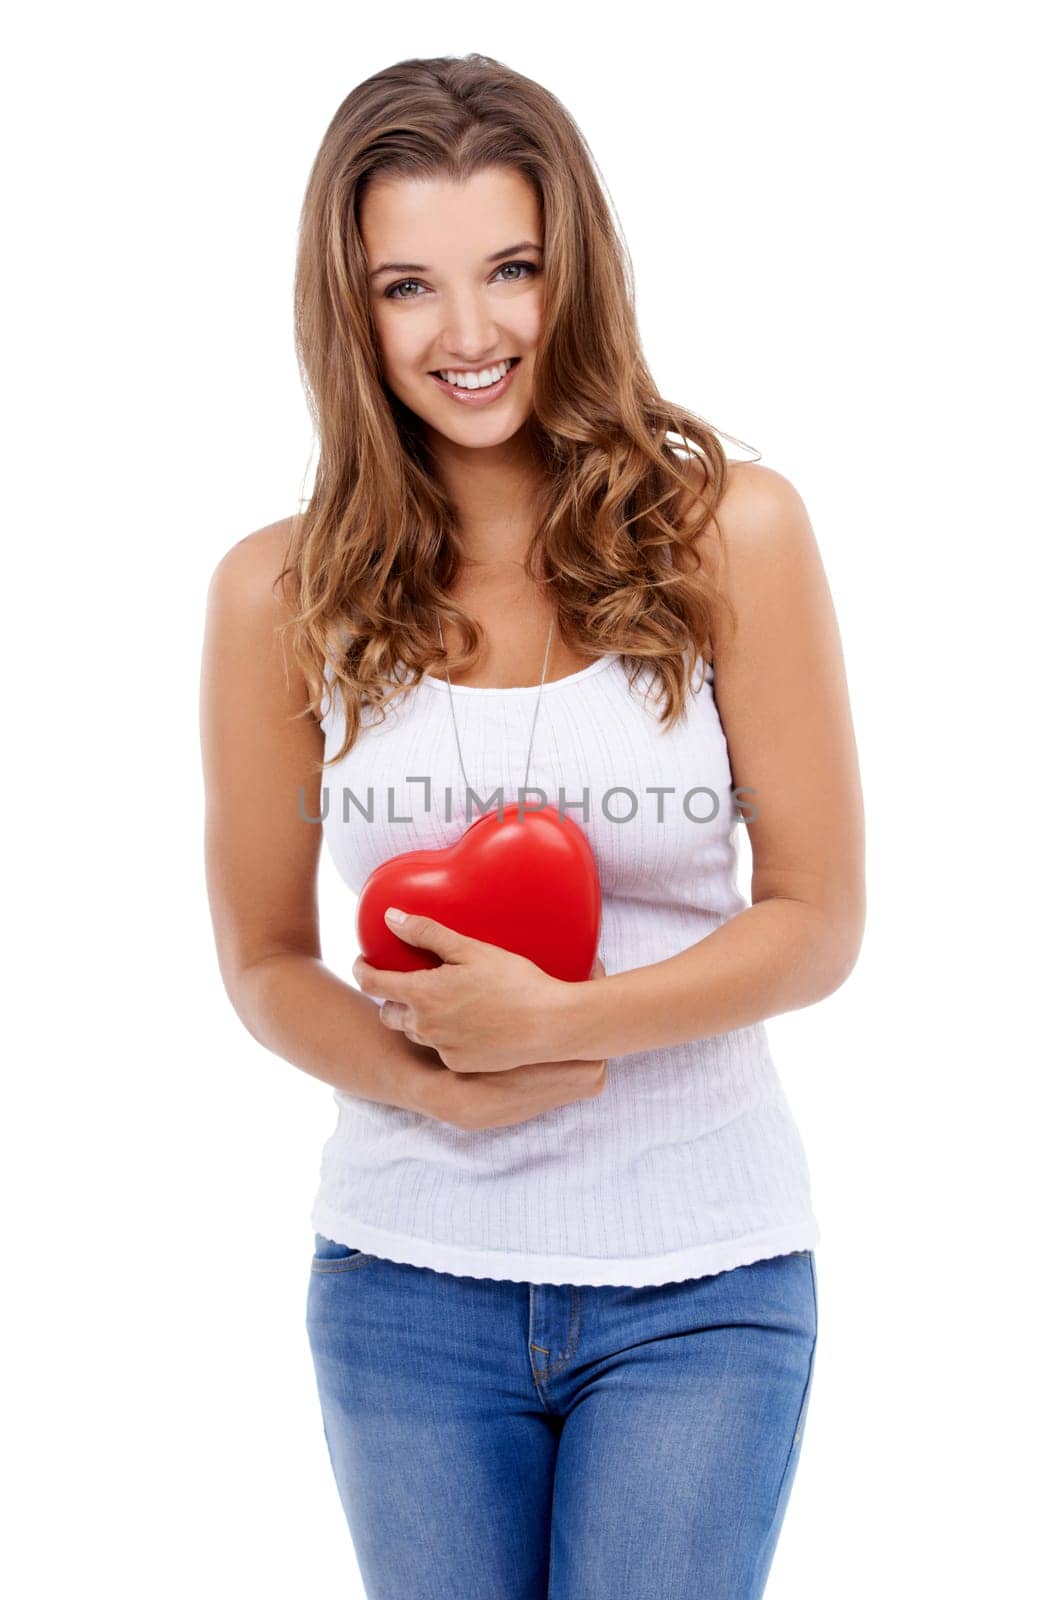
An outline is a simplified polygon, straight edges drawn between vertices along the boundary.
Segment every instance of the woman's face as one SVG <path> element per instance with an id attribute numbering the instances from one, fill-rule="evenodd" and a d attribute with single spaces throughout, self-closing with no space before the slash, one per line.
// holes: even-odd
<path id="1" fill-rule="evenodd" d="M 515 435 L 530 414 L 534 354 L 540 334 L 543 308 L 542 237 L 540 208 L 530 184 L 515 170 L 492 166 L 459 185 L 444 178 L 373 180 L 362 202 L 360 220 L 385 381 L 392 392 L 428 426 L 455 443 L 472 449 L 503 444 Z M 495 366 L 502 372 L 510 360 L 510 372 L 488 387 Z M 447 380 L 450 372 L 474 387 L 458 387 Z"/>

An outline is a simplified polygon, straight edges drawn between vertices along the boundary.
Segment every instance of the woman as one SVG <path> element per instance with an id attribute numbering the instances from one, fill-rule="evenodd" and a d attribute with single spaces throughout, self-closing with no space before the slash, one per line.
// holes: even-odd
<path id="1" fill-rule="evenodd" d="M 818 1328 L 807 1160 L 766 1043 L 764 1018 L 810 1004 L 840 986 L 856 962 L 864 919 L 862 802 L 837 624 L 806 510 L 791 484 L 768 468 L 728 462 L 712 428 L 659 397 L 640 350 L 627 264 L 585 142 L 557 99 L 489 57 L 403 61 L 356 87 L 328 127 L 304 199 L 296 282 L 296 339 L 321 451 L 306 511 L 241 539 L 217 565 L 209 595 L 203 680 L 209 890 L 223 980 L 239 1016 L 261 1044 L 334 1088 L 340 1119 L 323 1155 L 306 1317 L 328 1448 L 367 1592 L 372 1597 L 748 1597 L 762 1594 L 798 1461 Z M 440 959 L 422 971 L 385 971 L 358 960 L 353 988 L 322 963 L 315 886 L 322 832 L 352 891 L 394 854 L 453 844 L 497 788 L 511 802 L 522 787 L 529 807 L 537 789 L 584 830 L 601 874 L 601 949 L 587 981 L 570 983 L 406 904 L 397 936 Z M 736 822 L 746 820 L 753 854 L 752 904 L 736 888 Z"/>

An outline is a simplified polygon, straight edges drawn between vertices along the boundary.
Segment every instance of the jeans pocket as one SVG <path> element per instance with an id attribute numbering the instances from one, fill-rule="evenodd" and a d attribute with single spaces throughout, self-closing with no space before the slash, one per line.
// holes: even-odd
<path id="1" fill-rule="evenodd" d="M 315 1272 L 335 1272 L 359 1269 L 379 1259 L 377 1255 L 364 1253 L 359 1248 L 347 1246 L 318 1233 L 315 1236 L 315 1247 L 310 1269 Z"/>

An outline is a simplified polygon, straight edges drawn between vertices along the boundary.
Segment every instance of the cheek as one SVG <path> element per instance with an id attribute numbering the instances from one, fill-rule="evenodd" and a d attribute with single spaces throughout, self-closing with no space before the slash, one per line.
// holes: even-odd
<path id="1" fill-rule="evenodd" d="M 374 309 L 373 316 L 380 356 L 385 373 L 395 380 L 415 381 L 425 367 L 427 353 L 431 346 L 435 331 L 431 321 L 418 306 L 404 309 L 380 302 Z"/>
<path id="2" fill-rule="evenodd" d="M 542 297 L 538 294 L 522 304 L 519 315 L 514 319 L 513 330 L 525 349 L 533 347 L 539 342 L 543 324 L 543 308 Z"/>
<path id="3" fill-rule="evenodd" d="M 542 311 L 531 301 L 507 331 L 515 350 L 527 358 L 525 367 L 520 376 L 510 403 L 516 412 L 520 413 L 530 410 L 533 404 L 533 386 L 535 374 L 535 358 L 543 328 Z"/>
<path id="4" fill-rule="evenodd" d="M 377 316 L 376 325 L 381 362 L 386 373 L 393 378 L 411 371 L 413 367 L 413 352 L 418 356 L 420 342 L 417 334 L 414 338 L 403 323 L 399 325 L 396 321 L 385 321 L 382 316 Z"/>

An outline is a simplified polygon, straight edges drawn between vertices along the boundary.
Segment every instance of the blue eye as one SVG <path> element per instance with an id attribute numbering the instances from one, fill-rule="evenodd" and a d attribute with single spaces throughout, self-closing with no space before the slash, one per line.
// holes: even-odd
<path id="1" fill-rule="evenodd" d="M 421 298 L 419 294 L 400 294 L 399 290 L 414 285 L 419 287 L 419 280 L 408 279 L 399 281 L 384 292 L 384 298 L 395 300 L 407 300 L 413 298 Z M 533 263 L 526 261 L 515 261 L 504 263 L 497 271 L 503 272 L 511 268 L 520 268 L 524 270 L 525 276 L 534 276 L 539 272 L 539 268 Z M 503 282 L 519 282 L 524 281 L 524 277 L 516 277 Z"/>

